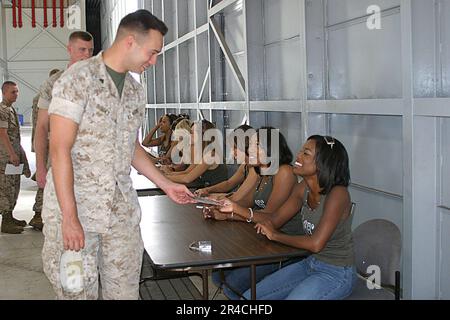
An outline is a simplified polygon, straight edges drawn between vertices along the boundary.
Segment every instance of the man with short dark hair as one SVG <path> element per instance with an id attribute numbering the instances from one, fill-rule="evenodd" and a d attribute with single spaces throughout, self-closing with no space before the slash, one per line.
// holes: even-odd
<path id="1" fill-rule="evenodd" d="M 44 189 L 46 181 L 47 171 L 50 164 L 48 160 L 49 117 L 48 114 L 48 108 L 52 99 L 52 92 L 54 84 L 61 76 L 65 70 L 57 72 L 44 82 L 40 89 L 38 104 L 38 113 L 34 143 L 34 147 L 36 155 L 36 179 L 39 189 Z M 67 50 L 70 58 L 68 68 L 77 62 L 92 57 L 94 46 L 93 38 L 90 33 L 83 31 L 74 31 L 69 37 L 69 41 L 67 46 Z M 41 216 L 42 206 L 36 201 L 37 205 L 34 206 L 35 214 L 29 224 L 38 230 L 42 230 L 43 224 Z"/>
<path id="2" fill-rule="evenodd" d="M 31 176 L 26 155 L 20 143 L 20 127 L 17 113 L 13 107 L 13 103 L 17 100 L 19 91 L 17 84 L 11 81 L 6 81 L 1 87 L 3 99 L 0 105 L 0 211 L 2 215 L 1 233 L 19 234 L 23 232 L 23 228 L 27 222 L 18 220 L 13 217 L 13 211 L 17 202 L 20 189 L 20 174 L 14 175 L 6 175 L 5 171 L 7 164 L 12 164 L 17 167 L 21 164 L 24 164 L 23 174 L 27 177 Z"/>
<path id="3" fill-rule="evenodd" d="M 104 299 L 137 299 L 139 295 L 139 281 L 143 252 L 143 243 L 139 224 L 141 216 L 137 195 L 133 188 L 130 173 L 131 166 L 158 185 L 173 200 L 181 204 L 192 203 L 192 194 L 185 186 L 173 183 L 163 176 L 150 160 L 138 140 L 138 131 L 144 119 L 146 101 L 143 88 L 129 72 L 143 73 L 150 65 L 155 65 L 163 44 L 163 36 L 167 31 L 165 24 L 146 10 L 139 10 L 128 15 L 121 21 L 115 41 L 109 49 L 93 58 L 74 65 L 55 83 L 52 102 L 49 109 L 51 129 L 50 138 L 50 152 L 52 167 L 44 193 L 44 205 L 43 212 L 45 240 L 43 250 L 44 269 L 59 299 L 98 299 L 99 275 Z M 61 256 L 65 250 L 82 251 L 84 274 L 84 291 L 80 294 L 70 294 L 62 289 L 60 274 Z"/>

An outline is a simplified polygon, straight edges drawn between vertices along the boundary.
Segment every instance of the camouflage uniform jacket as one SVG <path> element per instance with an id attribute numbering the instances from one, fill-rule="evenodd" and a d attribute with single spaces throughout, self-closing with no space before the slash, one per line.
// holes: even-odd
<path id="1" fill-rule="evenodd" d="M 40 94 L 38 94 L 33 98 L 32 111 L 32 136 L 31 151 L 34 152 L 35 152 L 34 146 L 34 142 L 36 127 L 37 123 L 38 111 L 38 103 L 40 96 Z"/>
<path id="2" fill-rule="evenodd" d="M 71 152 L 74 176 L 74 189 L 79 219 L 85 231 L 102 233 L 107 232 L 110 224 L 115 190 L 119 188 L 125 200 L 131 207 L 138 208 L 139 206 L 136 192 L 133 188 L 130 173 L 131 162 L 134 156 L 135 144 L 139 128 L 143 121 L 145 109 L 145 96 L 143 88 L 129 73 L 126 77 L 122 97 L 119 97 L 118 90 L 107 72 L 103 59 L 102 52 L 99 55 L 90 59 L 76 63 L 56 82 L 53 91 L 53 97 L 49 109 L 49 114 L 57 115 L 70 119 L 78 124 L 78 130 L 74 145 Z M 48 206 L 43 212 L 46 223 L 59 223 L 61 215 L 54 190 L 54 185 L 51 171 L 48 173 L 44 206 Z M 141 217 L 133 215 L 127 224 L 138 225 Z"/>
<path id="3" fill-rule="evenodd" d="M 20 127 L 17 113 L 13 107 L 7 106 L 4 102 L 0 102 L 0 129 L 7 129 L 8 136 L 11 143 L 16 154 L 20 158 L 20 163 L 24 163 L 24 173 L 29 172 L 28 162 L 26 156 L 25 152 L 21 146 Z M 4 174 L 5 168 L 9 161 L 9 155 L 8 151 L 4 145 L 0 141 L 0 174 Z"/>
<path id="4" fill-rule="evenodd" d="M 37 105 L 39 109 L 43 109 L 46 110 L 48 109 L 52 99 L 52 91 L 55 83 L 62 75 L 65 71 L 66 70 L 61 70 L 50 77 L 41 85 L 39 95 L 38 105 Z"/>

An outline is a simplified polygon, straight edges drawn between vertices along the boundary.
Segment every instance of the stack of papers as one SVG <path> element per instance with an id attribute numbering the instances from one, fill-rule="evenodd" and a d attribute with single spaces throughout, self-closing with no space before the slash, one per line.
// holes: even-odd
<path id="1" fill-rule="evenodd" d="M 23 173 L 24 164 L 21 164 L 18 166 L 17 167 L 12 164 L 7 164 L 5 170 L 5 175 L 22 175 Z"/>

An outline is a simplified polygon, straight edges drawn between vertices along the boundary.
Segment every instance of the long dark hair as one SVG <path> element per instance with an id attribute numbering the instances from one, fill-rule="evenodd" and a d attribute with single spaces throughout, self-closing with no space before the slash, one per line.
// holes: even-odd
<path id="1" fill-rule="evenodd" d="M 243 124 L 233 130 L 234 133 L 240 130 L 242 130 L 245 134 L 248 130 L 252 130 L 254 128 L 249 125 L 245 124 Z M 243 151 L 248 157 L 249 153 L 250 139 L 249 137 L 245 137 L 244 146 L 244 150 L 240 150 Z M 234 146 L 237 148 L 239 145 L 237 136 L 234 136 Z"/>
<path id="2" fill-rule="evenodd" d="M 327 195 L 333 187 L 338 185 L 347 187 L 350 183 L 349 156 L 345 148 L 341 142 L 335 138 L 329 136 L 313 135 L 307 139 L 310 140 L 314 140 L 316 144 L 315 149 L 315 160 L 317 171 L 317 176 L 321 190 L 320 194 Z"/>
<path id="3" fill-rule="evenodd" d="M 201 135 L 202 143 L 202 150 L 205 150 L 206 147 L 214 141 L 203 141 L 203 136 L 207 130 L 214 129 L 216 128 L 214 124 L 207 120 L 203 119 L 202 120 L 195 122 L 194 121 L 191 125 L 191 129 L 195 124 L 197 124 L 201 125 L 202 131 L 202 137 Z"/>
<path id="4" fill-rule="evenodd" d="M 279 166 L 287 164 L 291 164 L 293 160 L 293 154 L 289 147 L 285 138 L 283 134 L 279 131 L 278 139 L 279 138 L 278 144 L 279 146 L 278 154 L 279 158 Z M 266 152 L 267 157 L 271 157 L 272 143 L 272 133 L 271 135 L 272 130 L 278 130 L 273 127 L 265 126 L 257 130 L 258 141 L 261 141 L 262 130 L 266 130 L 267 134 L 266 142 L 267 142 L 266 148 L 265 152 Z M 260 175 L 261 171 L 260 167 L 256 167 L 254 168 L 258 175 Z"/>

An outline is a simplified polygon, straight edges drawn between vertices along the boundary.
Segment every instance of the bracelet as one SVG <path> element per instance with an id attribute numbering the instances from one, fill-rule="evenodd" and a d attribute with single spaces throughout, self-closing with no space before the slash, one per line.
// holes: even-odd
<path id="1" fill-rule="evenodd" d="M 248 208 L 250 212 L 250 216 L 249 219 L 247 219 L 245 220 L 249 223 L 253 222 L 254 213 L 253 212 L 252 208 Z"/>

